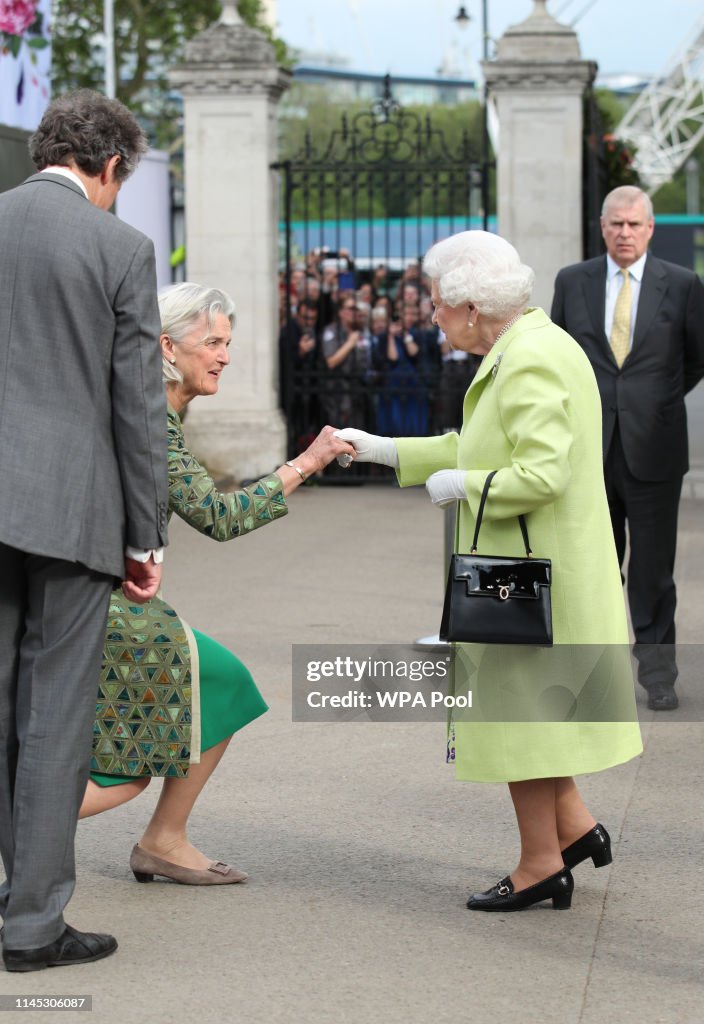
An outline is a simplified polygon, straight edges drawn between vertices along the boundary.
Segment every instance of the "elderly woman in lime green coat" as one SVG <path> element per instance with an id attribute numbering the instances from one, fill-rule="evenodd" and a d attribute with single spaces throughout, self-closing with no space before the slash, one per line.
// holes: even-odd
<path id="1" fill-rule="evenodd" d="M 480 704 L 505 711 L 454 723 L 454 761 L 458 780 L 508 782 L 520 832 L 521 852 L 517 867 L 492 888 L 469 898 L 469 909 L 491 911 L 516 910 L 550 898 L 557 909 L 569 908 L 574 884 L 570 868 L 591 857 L 596 867 L 611 862 L 610 837 L 583 803 L 572 776 L 603 770 L 638 756 L 642 748 L 628 659 L 628 634 L 624 599 L 603 481 L 600 399 L 591 367 L 580 347 L 539 309 L 527 307 L 534 276 L 507 241 L 485 232 L 471 230 L 437 243 L 428 253 L 423 267 L 431 279 L 436 321 L 454 347 L 485 357 L 465 397 L 462 432 L 427 438 L 382 438 L 347 428 L 339 436 L 355 446 L 357 459 L 395 466 L 401 486 L 426 484 L 432 500 L 440 506 L 459 501 L 458 551 L 469 551 L 482 489 L 489 471 L 495 470 L 483 518 L 479 547 L 481 554 L 524 554 L 516 516 L 525 514 L 534 555 L 552 559 L 553 650 L 545 652 L 514 649 L 502 659 L 499 648 L 460 646 L 455 674 L 478 685 Z M 511 702 L 534 702 L 551 683 L 566 682 L 577 696 L 593 687 L 594 668 L 607 651 L 607 706 L 598 713 L 542 716 L 544 720 L 512 720 Z M 580 679 L 556 680 L 550 665 L 570 666 Z M 592 705 L 604 697 L 603 688 L 592 699 Z"/>

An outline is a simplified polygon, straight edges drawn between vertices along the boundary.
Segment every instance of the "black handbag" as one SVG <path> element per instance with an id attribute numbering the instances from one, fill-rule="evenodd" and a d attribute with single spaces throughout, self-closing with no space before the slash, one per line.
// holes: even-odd
<path id="1" fill-rule="evenodd" d="M 487 476 L 481 497 L 470 554 L 452 554 L 439 636 L 441 640 L 485 644 L 513 644 L 552 647 L 551 578 L 551 559 L 532 558 L 524 515 L 518 516 L 527 557 L 476 554 L 479 533 L 489 487 L 496 471 Z"/>

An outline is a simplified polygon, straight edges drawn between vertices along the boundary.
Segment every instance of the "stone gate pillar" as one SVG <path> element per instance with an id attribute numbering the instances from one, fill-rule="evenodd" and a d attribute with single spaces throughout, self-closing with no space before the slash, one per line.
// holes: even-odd
<path id="1" fill-rule="evenodd" d="M 526 20 L 509 28 L 497 43 L 496 59 L 482 64 L 486 81 L 498 115 L 499 136 L 497 156 L 498 232 L 515 245 L 523 260 L 535 269 L 536 279 L 533 302 L 549 311 L 555 274 L 562 266 L 582 260 L 582 225 L 583 95 L 596 74 L 596 63 L 581 59 L 578 37 L 572 29 L 556 21 L 546 10 L 546 0 L 534 0 L 534 9 Z"/>
<path id="2" fill-rule="evenodd" d="M 182 93 L 184 104 L 185 202 L 187 280 L 224 289 L 234 297 L 237 312 L 231 352 L 232 362 L 222 377 L 218 396 L 195 400 L 189 408 L 186 430 L 190 444 L 212 471 L 240 479 L 258 477 L 280 465 L 285 457 L 285 427 L 278 400 L 278 209 L 277 176 L 269 167 L 277 158 L 277 104 L 291 77 L 276 64 L 273 47 L 261 33 L 243 24 L 233 0 L 226 0 L 220 20 L 187 43 L 184 62 L 170 70 L 170 83 Z"/>

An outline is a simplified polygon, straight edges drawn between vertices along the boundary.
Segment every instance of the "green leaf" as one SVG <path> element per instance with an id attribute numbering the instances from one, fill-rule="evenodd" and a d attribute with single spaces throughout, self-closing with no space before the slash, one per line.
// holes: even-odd
<path id="1" fill-rule="evenodd" d="M 179 119 L 175 114 L 166 72 L 168 67 L 181 61 L 186 42 L 218 19 L 221 9 L 220 0 L 161 0 L 157 3 L 149 3 L 144 0 L 115 0 L 115 44 L 118 73 L 118 97 L 139 117 L 152 140 L 167 148 L 178 138 L 181 130 Z M 104 72 L 101 50 L 94 43 L 103 30 L 103 0 L 54 0 L 52 34 L 52 89 L 55 94 L 80 87 L 102 88 Z M 255 24 L 268 35 L 261 23 L 262 0 L 240 0 L 240 14 L 247 24 Z"/>
<path id="2" fill-rule="evenodd" d="M 35 37 L 31 38 L 26 38 L 25 40 L 28 46 L 32 49 L 38 50 L 46 48 L 49 44 L 49 40 L 43 37 Z"/>

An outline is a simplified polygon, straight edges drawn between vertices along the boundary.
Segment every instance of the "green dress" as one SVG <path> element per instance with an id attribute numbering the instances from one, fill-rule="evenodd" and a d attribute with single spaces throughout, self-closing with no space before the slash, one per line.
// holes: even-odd
<path id="1" fill-rule="evenodd" d="M 197 763 L 201 752 L 223 741 L 268 709 L 247 667 L 231 652 L 206 635 L 192 630 L 160 596 L 142 606 L 129 604 L 121 590 L 115 590 L 110 605 L 94 729 L 91 779 L 102 786 L 119 784 L 141 776 L 185 777 L 190 763 Z M 219 541 L 229 540 L 274 521 L 288 512 L 280 479 L 275 473 L 232 493 L 219 493 L 211 477 L 187 449 L 179 416 L 168 408 L 169 509 L 200 532 Z"/>
<path id="2" fill-rule="evenodd" d="M 452 756 L 458 780 L 513 781 L 597 772 L 630 759 L 642 752 L 628 648 L 628 632 L 624 598 L 603 479 L 600 399 L 593 372 L 583 350 L 539 308 L 521 316 L 485 357 L 465 397 L 462 431 L 431 438 L 398 438 L 399 481 L 402 486 L 423 484 L 432 473 L 447 468 L 463 470 L 467 501 L 459 502 L 458 551 L 469 552 L 481 493 L 488 471 L 498 470 L 489 490 L 478 546 L 481 555 L 525 555 L 516 516 L 525 513 L 533 554 L 552 560 L 553 650 L 517 649 L 511 653 L 497 646 L 457 645 L 455 693 L 472 690 L 475 706 L 470 714 L 455 717 Z"/>

